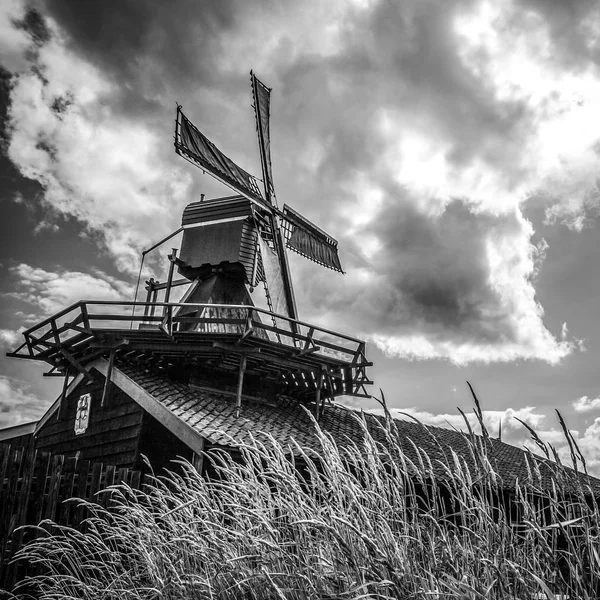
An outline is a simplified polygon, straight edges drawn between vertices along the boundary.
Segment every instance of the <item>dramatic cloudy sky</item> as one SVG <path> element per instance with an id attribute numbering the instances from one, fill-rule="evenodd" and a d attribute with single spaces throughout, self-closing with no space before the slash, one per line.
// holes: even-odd
<path id="1" fill-rule="evenodd" d="M 382 387 L 390 406 L 433 423 L 459 425 L 456 407 L 469 411 L 468 379 L 478 392 L 492 431 L 502 422 L 505 439 L 521 445 L 528 437 L 514 415 L 534 426 L 548 440 L 563 448 L 555 408 L 562 412 L 596 473 L 600 474 L 600 326 L 597 316 L 600 296 L 598 167 L 600 163 L 600 12 L 594 0 L 310 0 L 120 1 L 6 0 L 0 6 L 0 97 L 2 144 L 0 159 L 0 342 L 6 351 L 19 345 L 19 330 L 79 299 L 131 299 L 141 251 L 177 227 L 183 206 L 204 192 L 213 197 L 229 191 L 174 154 L 172 140 L 176 101 L 213 141 L 248 171 L 260 174 L 248 75 L 251 68 L 272 88 L 272 149 L 277 195 L 337 238 L 346 273 L 343 277 L 292 256 L 300 317 L 368 339 L 376 388 Z M 0 426 L 36 419 L 57 395 L 57 382 L 42 378 L 43 366 L 1 357 L 0 362 Z"/>

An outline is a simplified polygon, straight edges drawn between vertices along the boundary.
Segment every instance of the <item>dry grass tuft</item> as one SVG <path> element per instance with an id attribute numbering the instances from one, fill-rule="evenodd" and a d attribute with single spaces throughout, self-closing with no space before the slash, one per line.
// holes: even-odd
<path id="1" fill-rule="evenodd" d="M 436 477 L 426 454 L 419 451 L 419 464 L 412 464 L 401 451 L 393 421 L 382 428 L 386 443 L 377 443 L 365 429 L 363 442 L 342 448 L 320 430 L 321 462 L 302 452 L 296 460 L 272 439 L 264 437 L 240 448 L 243 461 L 237 462 L 226 453 L 208 453 L 220 479 L 205 480 L 185 461 L 166 478 L 156 478 L 154 486 L 139 492 L 122 485 L 112 488 L 113 506 L 111 513 L 93 504 L 83 532 L 46 523 L 41 526 L 45 533 L 22 550 L 19 557 L 37 565 L 39 574 L 28 582 L 43 599 L 85 598 L 96 599 L 322 599 L 400 598 L 405 599 L 522 599 L 567 597 L 581 599 L 597 599 L 600 588 L 599 513 L 583 484 L 561 465 L 555 466 L 552 489 L 537 484 L 537 457 L 528 458 L 533 483 L 514 490 L 520 505 L 520 526 L 511 525 L 508 508 L 500 501 L 502 484 L 488 457 L 485 437 L 468 436 L 478 469 L 476 479 L 456 454 L 444 466 L 446 477 Z M 561 491 L 574 489 L 567 500 Z"/>

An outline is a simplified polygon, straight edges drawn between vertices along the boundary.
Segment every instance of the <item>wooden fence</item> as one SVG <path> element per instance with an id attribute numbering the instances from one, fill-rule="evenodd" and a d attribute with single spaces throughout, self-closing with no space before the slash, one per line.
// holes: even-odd
<path id="1" fill-rule="evenodd" d="M 63 501 L 75 497 L 97 502 L 106 506 L 108 499 L 107 494 L 96 496 L 97 492 L 115 483 L 123 482 L 136 489 L 141 487 L 143 480 L 142 472 L 125 468 L 117 469 L 111 465 L 105 465 L 35 450 L 31 445 L 23 447 L 0 443 L 0 590 L 9 590 L 23 575 L 23 567 L 11 562 L 12 558 L 26 541 L 24 531 L 16 529 L 23 525 L 36 525 L 45 518 L 62 525 L 77 526 L 86 516 L 85 508 Z"/>

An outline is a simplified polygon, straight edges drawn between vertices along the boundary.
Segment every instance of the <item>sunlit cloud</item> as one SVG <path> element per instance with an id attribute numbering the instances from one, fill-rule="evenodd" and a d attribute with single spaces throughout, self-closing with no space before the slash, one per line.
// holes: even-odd
<path id="1" fill-rule="evenodd" d="M 41 417 L 46 407 L 47 403 L 40 399 L 31 391 L 26 383 L 15 379 L 0 375 L 0 428 L 6 427 L 37 420 Z"/>
<path id="2" fill-rule="evenodd" d="M 11 269 L 17 282 L 15 291 L 3 294 L 21 301 L 35 310 L 25 318 L 30 323 L 53 314 L 81 300 L 107 300 L 118 301 L 129 300 L 132 295 L 132 286 L 128 283 L 98 271 L 91 273 L 61 270 L 52 272 L 25 264 L 21 264 Z M 12 338 L 13 332 L 4 330 L 7 339 Z"/>
<path id="3" fill-rule="evenodd" d="M 587 397 L 589 396 L 583 396 L 573 402 L 573 407 L 577 413 L 585 413 L 600 409 L 600 397 L 592 398 Z"/>

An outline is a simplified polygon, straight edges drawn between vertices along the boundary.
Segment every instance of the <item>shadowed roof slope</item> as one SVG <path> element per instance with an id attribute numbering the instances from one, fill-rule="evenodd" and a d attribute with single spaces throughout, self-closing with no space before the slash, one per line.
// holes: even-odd
<path id="1" fill-rule="evenodd" d="M 319 453 L 321 448 L 316 432 L 314 421 L 304 408 L 294 401 L 282 399 L 272 403 L 258 398 L 243 398 L 240 418 L 236 417 L 235 394 L 207 388 L 193 387 L 173 381 L 165 374 L 158 374 L 130 364 L 120 364 L 118 369 L 177 417 L 213 445 L 232 446 L 250 441 L 251 436 L 258 438 L 264 434 L 270 435 L 285 448 L 295 452 L 293 440 L 305 449 Z M 472 437 L 459 431 L 421 424 L 416 422 L 394 419 L 402 449 L 408 459 L 418 466 L 424 460 L 431 465 L 436 477 L 444 479 L 449 476 L 446 465 L 453 465 L 456 457 L 467 465 L 471 477 L 475 483 L 480 468 L 472 450 L 474 444 L 485 444 L 484 439 L 477 435 Z M 367 428 L 376 441 L 385 443 L 385 418 L 369 413 L 361 413 L 336 404 L 326 407 L 319 422 L 320 428 L 331 436 L 339 446 L 346 446 L 350 443 L 360 444 L 364 434 L 359 419 L 364 418 Z M 501 487 L 508 490 L 515 488 L 516 482 L 527 483 L 532 481 L 526 451 L 495 439 L 489 439 L 486 456 L 502 480 Z M 546 489 L 551 486 L 552 462 L 539 458 L 535 461 L 541 474 L 541 486 Z M 582 483 L 588 484 L 593 495 L 600 498 L 600 480 L 579 473 Z M 415 446 L 423 450 L 420 457 Z"/>

